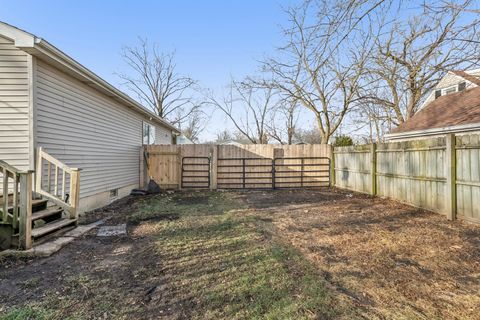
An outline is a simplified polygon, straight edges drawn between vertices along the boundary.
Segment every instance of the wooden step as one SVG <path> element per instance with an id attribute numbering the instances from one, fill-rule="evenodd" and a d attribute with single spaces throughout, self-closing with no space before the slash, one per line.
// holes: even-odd
<path id="1" fill-rule="evenodd" d="M 33 238 L 37 238 L 57 230 L 70 225 L 74 224 L 76 221 L 76 219 L 71 219 L 65 218 L 63 219 L 57 220 L 54 222 L 48 223 L 41 227 L 32 229 L 32 236 Z"/>
<path id="2" fill-rule="evenodd" d="M 32 221 L 38 220 L 39 219 L 43 219 L 48 217 L 62 212 L 63 210 L 63 209 L 56 206 L 53 206 L 46 209 L 32 213 Z"/>
<path id="3" fill-rule="evenodd" d="M 32 199 L 32 207 L 36 207 L 44 205 L 48 202 L 48 199 Z"/>
<path id="4" fill-rule="evenodd" d="M 32 209 L 43 206 L 48 202 L 48 199 L 32 199 Z M 13 213 L 13 206 L 10 205 L 7 210 L 8 210 L 9 213 Z"/>

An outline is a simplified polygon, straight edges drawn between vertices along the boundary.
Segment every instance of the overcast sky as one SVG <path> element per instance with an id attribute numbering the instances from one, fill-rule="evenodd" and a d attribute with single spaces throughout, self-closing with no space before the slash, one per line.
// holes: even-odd
<path id="1" fill-rule="evenodd" d="M 282 8 L 296 2 L 295 0 L 248 0 L 228 1 L 224 0 L 128 1 L 48 1 L 0 0 L 0 20 L 25 30 L 45 39 L 114 85 L 119 86 L 121 82 L 114 72 L 125 72 L 125 65 L 120 55 L 121 47 L 127 45 L 135 45 L 139 36 L 148 38 L 150 42 L 156 42 L 162 50 L 169 51 L 175 49 L 177 53 L 177 65 L 180 72 L 198 80 L 203 87 L 219 90 L 228 83 L 231 77 L 239 79 L 258 70 L 257 60 L 274 51 L 276 46 L 281 44 L 281 25 L 287 25 L 286 17 Z M 206 141 L 224 126 L 224 117 L 217 113 L 202 137 Z"/>

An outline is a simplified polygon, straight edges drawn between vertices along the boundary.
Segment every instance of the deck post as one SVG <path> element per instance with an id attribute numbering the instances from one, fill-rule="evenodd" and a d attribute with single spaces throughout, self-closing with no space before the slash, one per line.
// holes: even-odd
<path id="1" fill-rule="evenodd" d="M 42 173 L 42 158 L 43 160 L 42 154 L 43 150 L 42 147 L 39 147 L 37 151 L 36 167 L 35 184 L 35 192 L 37 192 L 41 190 L 42 186 L 41 187 Z"/>
<path id="2" fill-rule="evenodd" d="M 25 250 L 32 248 L 32 238 L 31 234 L 32 224 L 31 218 L 32 214 L 32 177 L 33 173 L 31 171 L 19 173 L 20 177 L 20 192 L 19 215 L 20 219 L 19 224 L 19 245 L 20 249 Z"/>
<path id="3" fill-rule="evenodd" d="M 73 219 L 78 219 L 78 208 L 79 204 L 80 188 L 80 170 L 77 168 L 72 168 L 71 170 L 70 181 L 70 200 L 71 208 L 69 213 L 70 217 L 68 218 Z"/>
<path id="4" fill-rule="evenodd" d="M 4 167 L 3 170 L 3 185 L 2 189 L 3 193 L 2 202 L 3 200 L 2 207 L 2 215 L 1 220 L 5 222 L 8 220 L 8 204 L 9 200 L 8 183 L 9 176 L 8 171 L 6 167 Z"/>
<path id="5" fill-rule="evenodd" d="M 446 155 L 446 194 L 446 214 L 448 220 L 456 220 L 456 194 L 456 139 L 454 134 L 446 134 L 446 150 L 445 148 Z"/>

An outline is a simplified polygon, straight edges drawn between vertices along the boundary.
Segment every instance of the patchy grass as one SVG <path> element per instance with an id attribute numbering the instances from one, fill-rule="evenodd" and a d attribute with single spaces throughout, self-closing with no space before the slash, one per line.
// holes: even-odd
<path id="1" fill-rule="evenodd" d="M 62 275 L 52 290 L 46 287 L 34 302 L 30 300 L 11 306 L 1 319 L 65 319 L 106 318 L 125 319 L 132 318 L 201 319 L 329 319 L 337 314 L 323 278 L 316 273 L 315 268 L 294 249 L 272 234 L 269 229 L 271 222 L 250 213 L 240 194 L 200 192 L 167 194 L 146 198 L 136 204 L 137 210 L 123 217 L 129 224 L 129 237 L 114 245 L 100 263 L 91 261 L 91 265 Z M 43 285 L 34 278 L 23 282 L 23 287 L 31 289 Z M 90 252 L 93 257 L 97 252 Z"/>
<path id="2" fill-rule="evenodd" d="M 51 257 L 29 261 L 4 261 L 0 273 L 0 319 L 275 319 L 477 319 L 480 302 L 480 229 L 478 225 L 447 221 L 444 217 L 387 200 L 329 189 L 310 191 L 305 190 L 249 192 L 240 193 L 184 192 L 139 198 L 127 198 L 100 212 L 99 216 L 110 214 L 109 226 L 127 222 L 128 236 L 97 238 L 93 232 L 82 239 L 73 242 Z"/>
<path id="3" fill-rule="evenodd" d="M 162 222 L 163 226 L 153 232 L 156 238 L 155 251 L 165 262 L 164 269 L 170 280 L 169 299 L 178 300 L 195 307 L 190 310 L 188 316 L 192 318 L 213 319 L 223 318 L 274 319 L 306 319 L 320 316 L 327 318 L 333 315 L 328 294 L 321 278 L 317 276 L 302 257 L 290 247 L 265 237 L 263 229 L 256 223 L 257 217 L 245 214 L 241 209 L 245 207 L 244 202 L 224 193 L 211 193 L 206 195 L 201 193 L 188 196 L 176 195 L 172 197 L 157 198 L 142 205 L 139 214 L 143 217 L 152 213 L 164 211 L 166 215 L 179 215 L 179 220 Z M 166 296 L 164 291 L 158 294 Z"/>

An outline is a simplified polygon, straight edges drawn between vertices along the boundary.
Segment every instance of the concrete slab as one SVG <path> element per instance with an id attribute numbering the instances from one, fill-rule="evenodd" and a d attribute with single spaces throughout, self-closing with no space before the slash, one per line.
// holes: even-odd
<path id="1" fill-rule="evenodd" d="M 54 253 L 58 251 L 64 246 L 69 243 L 73 241 L 75 238 L 71 237 L 61 237 L 52 241 L 44 243 L 34 247 L 33 249 L 35 257 L 36 256 L 40 256 L 44 257 L 49 256 Z"/>
<path id="2" fill-rule="evenodd" d="M 93 223 L 87 225 L 79 226 L 72 230 L 66 233 L 62 236 L 36 246 L 28 250 L 8 250 L 0 251 L 0 256 L 31 257 L 45 257 L 49 256 L 58 251 L 63 247 L 77 238 L 105 222 L 104 220 L 100 220 Z"/>
<path id="3" fill-rule="evenodd" d="M 125 235 L 126 233 L 126 224 L 119 224 L 121 225 L 108 226 L 104 226 L 100 227 L 98 231 L 97 236 L 112 236 Z"/>

